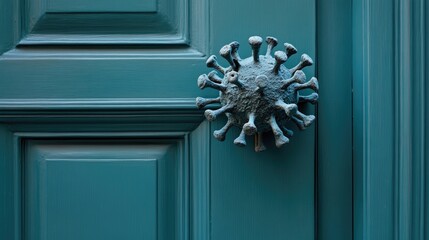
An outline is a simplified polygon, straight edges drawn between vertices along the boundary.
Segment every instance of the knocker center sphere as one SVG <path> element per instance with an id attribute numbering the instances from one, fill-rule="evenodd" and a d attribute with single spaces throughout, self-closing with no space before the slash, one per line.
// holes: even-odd
<path id="1" fill-rule="evenodd" d="M 276 146 L 280 147 L 289 142 L 289 138 L 294 133 L 285 127 L 286 122 L 291 120 L 302 130 L 309 126 L 316 118 L 312 115 L 305 115 L 298 110 L 298 102 L 305 102 L 316 103 L 318 98 L 318 80 L 314 77 L 307 81 L 304 73 L 301 69 L 314 63 L 307 54 L 302 54 L 300 63 L 289 70 L 283 65 L 289 57 L 297 52 L 296 48 L 288 43 L 284 43 L 285 51 L 277 51 L 271 56 L 272 49 L 279 43 L 275 37 L 266 37 L 267 50 L 265 55 L 259 55 L 259 51 L 263 41 L 259 36 L 249 37 L 249 43 L 252 48 L 252 56 L 242 60 L 238 54 L 239 42 L 231 42 L 220 49 L 220 55 L 229 62 L 230 67 L 224 68 L 217 63 L 216 56 L 212 55 L 207 60 L 207 66 L 216 69 L 208 74 L 200 75 L 197 84 L 202 89 L 209 87 L 220 91 L 219 98 L 207 99 L 199 97 L 196 100 L 197 107 L 202 108 L 211 103 L 221 103 L 222 107 L 217 110 L 205 110 L 205 116 L 209 121 L 213 121 L 221 114 L 226 114 L 228 120 L 225 126 L 219 130 L 214 131 L 214 137 L 220 141 L 224 140 L 227 132 L 233 125 L 243 128 L 240 134 L 234 141 L 235 145 L 246 146 L 246 135 L 256 135 L 255 151 L 265 150 L 262 140 L 262 134 L 271 130 L 274 134 Z M 301 96 L 298 91 L 309 88 L 316 92 L 306 96 Z M 223 77 L 218 76 L 219 72 Z"/>

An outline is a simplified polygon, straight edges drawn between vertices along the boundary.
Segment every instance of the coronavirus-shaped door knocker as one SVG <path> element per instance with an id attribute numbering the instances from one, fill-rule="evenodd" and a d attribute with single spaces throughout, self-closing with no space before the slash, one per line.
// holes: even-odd
<path id="1" fill-rule="evenodd" d="M 267 49 L 265 56 L 259 54 L 260 49 L 263 39 L 258 36 L 249 37 L 249 43 L 252 49 L 252 56 L 242 60 L 238 53 L 239 43 L 235 41 L 222 47 L 218 53 L 229 62 L 230 67 L 224 68 L 218 64 L 214 54 L 207 59 L 206 66 L 216 69 L 208 74 L 200 75 L 197 82 L 200 89 L 208 87 L 221 91 L 218 98 L 209 98 L 196 97 L 196 104 L 198 108 L 202 108 L 209 104 L 220 103 L 222 107 L 215 110 L 206 110 L 204 114 L 208 121 L 213 121 L 221 114 L 225 113 L 228 119 L 226 125 L 219 130 L 214 131 L 214 138 L 223 141 L 228 130 L 234 125 L 243 128 L 240 134 L 234 141 L 235 145 L 246 146 L 246 135 L 255 135 L 255 151 L 266 150 L 262 140 L 262 134 L 269 131 L 273 132 L 276 146 L 280 147 L 289 142 L 289 137 L 293 135 L 292 131 L 284 125 L 291 119 L 302 131 L 316 119 L 314 115 L 306 115 L 299 111 L 297 104 L 303 102 L 317 103 L 318 97 L 318 80 L 314 77 L 307 81 L 302 69 L 313 64 L 312 60 L 307 54 L 303 54 L 300 61 L 295 67 L 288 69 L 283 65 L 291 55 L 297 53 L 297 49 L 289 43 L 284 43 L 285 51 L 276 51 L 273 58 L 271 54 L 272 50 L 278 43 L 277 39 L 273 37 L 266 37 Z M 311 88 L 315 92 L 309 95 L 301 96 L 298 91 Z M 217 72 L 223 75 L 221 78 Z"/>

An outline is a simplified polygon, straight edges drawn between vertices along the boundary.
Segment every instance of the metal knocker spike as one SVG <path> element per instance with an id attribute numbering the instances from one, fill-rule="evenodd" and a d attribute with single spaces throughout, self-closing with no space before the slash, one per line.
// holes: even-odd
<path id="1" fill-rule="evenodd" d="M 219 98 L 209 99 L 197 97 L 196 102 L 198 109 L 213 103 L 221 103 L 222 107 L 215 110 L 205 110 L 205 116 L 210 121 L 214 121 L 219 114 L 227 114 L 228 121 L 225 126 L 219 130 L 214 131 L 214 137 L 220 141 L 224 140 L 227 132 L 233 125 L 242 128 L 241 134 L 233 141 L 237 146 L 246 146 L 246 136 L 255 134 L 255 151 L 262 151 L 266 149 L 262 141 L 262 134 L 272 130 L 276 146 L 280 147 L 289 142 L 289 137 L 294 133 L 285 126 L 288 121 L 294 122 L 302 131 L 315 121 L 315 116 L 302 113 L 298 108 L 298 103 L 308 102 L 313 104 L 317 103 L 319 86 L 318 81 L 314 76 L 309 81 L 301 69 L 313 65 L 313 60 L 306 54 L 302 54 L 299 64 L 289 70 L 283 65 L 297 50 L 294 46 L 288 43 L 284 44 L 285 51 L 276 51 L 272 57 L 271 52 L 278 42 L 276 38 L 270 36 L 266 37 L 267 49 L 265 55 L 259 55 L 259 51 L 263 41 L 260 36 L 253 36 L 248 39 L 252 50 L 252 55 L 244 59 L 240 58 L 238 52 L 239 43 L 235 41 L 221 48 L 220 55 L 226 59 L 231 66 L 227 68 L 222 67 L 218 64 L 214 55 L 210 56 L 207 61 L 207 66 L 218 70 L 219 76 L 213 71 L 207 75 L 203 74 L 198 79 L 198 85 L 201 89 L 209 87 L 220 91 Z M 307 95 L 300 95 L 299 90 L 312 89 L 314 93 Z"/>

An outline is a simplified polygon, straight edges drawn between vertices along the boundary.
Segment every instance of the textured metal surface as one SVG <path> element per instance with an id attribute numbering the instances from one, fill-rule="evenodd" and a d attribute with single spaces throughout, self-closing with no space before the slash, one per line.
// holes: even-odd
<path id="1" fill-rule="evenodd" d="M 269 131 L 273 132 L 276 146 L 280 147 L 288 142 L 293 132 L 285 126 L 286 122 L 291 120 L 302 130 L 308 127 L 316 118 L 312 115 L 306 115 L 299 111 L 297 103 L 302 102 L 316 103 L 318 99 L 318 80 L 313 76 L 308 82 L 302 69 L 313 64 L 312 60 L 307 54 L 303 54 L 300 61 L 295 67 L 288 69 L 283 65 L 291 55 L 297 53 L 297 49 L 289 43 L 284 43 L 284 51 L 276 51 L 273 58 L 271 52 L 278 43 L 277 39 L 273 37 L 266 37 L 267 48 L 265 56 L 259 54 L 263 39 L 258 36 L 253 36 L 248 39 L 252 49 L 252 56 L 242 60 L 238 53 L 239 43 L 235 41 L 222 47 L 218 53 L 229 62 L 230 66 L 226 68 L 218 65 L 215 54 L 207 58 L 207 66 L 216 69 L 208 74 L 201 74 L 198 79 L 198 86 L 202 89 L 209 87 L 220 91 L 219 97 L 210 99 L 197 97 L 196 102 L 198 108 L 202 108 L 209 104 L 216 103 L 221 103 L 222 107 L 217 110 L 205 110 L 205 116 L 209 121 L 213 121 L 221 114 L 226 114 L 228 120 L 225 126 L 219 130 L 214 131 L 214 138 L 223 141 L 228 130 L 234 125 L 242 128 L 241 134 L 234 140 L 235 145 L 246 146 L 246 135 L 255 135 L 255 151 L 266 150 L 262 140 L 262 134 Z M 298 90 L 311 89 L 316 92 L 309 95 L 301 96 Z M 221 78 L 217 73 L 223 74 Z"/>

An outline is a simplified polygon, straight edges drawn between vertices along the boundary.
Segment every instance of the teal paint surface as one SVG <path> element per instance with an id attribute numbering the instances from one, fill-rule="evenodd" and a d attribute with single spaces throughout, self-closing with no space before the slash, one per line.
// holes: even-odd
<path id="1" fill-rule="evenodd" d="M 58 34 L 59 31 L 62 34 L 80 34 L 80 37 L 84 39 L 94 35 L 94 39 L 100 38 L 98 34 L 119 34 L 128 35 L 131 39 L 133 34 L 150 34 L 154 35 L 159 34 L 177 34 L 178 30 L 170 23 L 175 20 L 159 14 L 139 13 L 128 13 L 124 14 L 112 12 L 101 13 L 97 14 L 93 13 L 83 13 L 79 11 L 75 13 L 60 12 L 56 13 L 47 13 L 41 16 L 39 20 L 29 31 L 30 35 L 27 38 L 36 40 L 38 35 L 43 34 Z M 48 35 L 42 40 L 49 41 L 56 37 Z M 61 40 L 69 40 L 70 44 L 75 41 L 66 38 Z M 40 40 L 40 45 L 45 42 Z M 68 36 L 72 38 L 76 36 Z"/>
<path id="2" fill-rule="evenodd" d="M 131 152 L 157 150 L 156 146 L 145 147 L 149 138 L 161 145 L 175 138 L 173 146 L 163 151 L 163 157 L 157 157 L 157 220 L 148 224 L 140 224 L 145 221 L 141 214 L 125 221 L 102 219 L 83 232 L 88 238 L 96 236 L 114 237 L 115 227 L 99 232 L 100 225 L 116 224 L 118 231 L 130 230 L 136 236 L 145 231 L 152 237 L 153 225 L 157 224 L 157 239 L 313 239 L 319 227 L 319 236 L 333 236 L 332 228 L 342 228 L 338 240 L 350 235 L 349 214 L 347 203 L 350 199 L 350 175 L 334 173 L 338 169 L 349 171 L 350 161 L 340 162 L 351 148 L 346 146 L 341 153 L 335 153 L 329 137 L 323 138 L 326 133 L 315 138 L 315 127 L 296 134 L 289 145 L 279 150 L 272 145 L 272 135 L 265 138 L 270 151 L 258 154 L 253 153 L 253 141 L 249 138 L 247 148 L 237 148 L 229 140 L 238 133 L 236 128 L 229 133 L 225 142 L 215 142 L 210 132 L 221 127 L 223 120 L 213 124 L 202 121 L 202 112 L 194 108 L 193 98 L 202 93 L 195 84 L 197 76 L 206 71 L 205 62 L 206 55 L 217 52 L 225 43 L 236 40 L 241 42 L 240 55 L 248 57 L 251 52 L 246 42 L 249 35 L 271 35 L 294 44 L 298 50 L 331 62 L 329 54 L 318 50 L 316 39 L 317 28 L 326 29 L 332 22 L 331 18 L 316 25 L 316 15 L 324 12 L 326 8 L 317 9 L 315 0 L 274 2 L 242 1 L 223 1 L 187 1 L 190 5 L 178 7 L 182 15 L 166 6 L 157 10 L 173 16 L 167 29 L 149 22 L 165 19 L 133 18 L 128 14 L 112 16 L 104 22 L 95 14 L 86 19 L 75 15 L 60 25 L 61 16 L 43 21 L 34 29 L 41 13 L 33 9 L 26 17 L 13 13 L 2 15 L 0 31 L 8 34 L 0 44 L 2 52 L 9 51 L 0 57 L 0 122 L 4 129 L 0 138 L 2 185 L 1 209 L 8 214 L 2 216 L 1 237 L 18 240 L 26 237 L 24 229 L 32 228 L 41 231 L 31 219 L 37 216 L 38 198 L 28 199 L 26 205 L 32 211 L 21 212 L 21 190 L 27 191 L 19 182 L 21 170 L 35 180 L 23 185 L 40 195 L 42 182 L 30 173 L 35 170 L 39 177 L 38 165 L 21 165 L 22 160 L 32 160 L 34 156 L 19 151 L 22 142 L 43 142 L 48 145 L 60 142 L 73 159 L 86 158 L 86 153 L 99 158 L 107 148 L 110 155 L 130 156 L 129 145 L 142 140 L 142 148 Z M 96 182 L 100 188 L 85 195 L 73 195 L 51 182 L 45 185 L 59 194 L 45 195 L 49 199 L 59 199 L 56 203 L 88 198 L 101 199 L 107 194 L 101 187 L 113 184 L 115 180 L 106 178 L 102 171 L 117 174 L 126 182 L 129 177 L 142 178 L 140 182 L 153 182 L 153 167 L 139 162 L 135 169 L 126 163 L 120 173 L 116 164 L 103 162 L 89 163 L 80 161 L 63 163 L 55 160 L 46 176 L 72 188 L 80 182 L 69 182 L 71 170 L 88 173 L 78 181 Z M 342 91 L 338 98 L 323 98 L 321 108 L 336 104 L 338 100 L 349 97 L 348 80 L 333 90 L 334 80 L 324 80 L 333 66 L 320 65 L 321 91 Z M 322 185 L 315 185 L 315 156 L 316 140 L 322 142 L 318 147 L 324 149 L 320 167 L 334 165 L 321 171 L 334 174 L 336 185 L 332 186 L 328 175 L 320 175 L 318 179 Z M 135 189 L 141 198 L 148 194 L 153 201 L 153 190 L 139 189 L 140 185 L 132 180 L 128 189 L 119 189 L 108 202 L 111 206 L 124 195 L 129 196 L 135 193 L 124 190 Z M 64 210 L 73 220 L 71 227 L 80 224 L 79 218 L 90 222 L 97 207 L 89 201 L 84 216 L 78 216 L 73 205 Z M 332 220 L 334 225 L 315 224 L 316 203 L 323 207 L 320 213 L 324 220 Z M 65 230 L 59 220 L 53 228 L 44 230 L 50 236 L 60 236 Z M 347 197 L 342 201 L 327 202 L 326 196 L 338 186 L 335 197 L 343 193 Z M 109 148 L 109 141 L 104 142 L 99 139 L 119 139 L 128 142 L 119 148 Z M 131 207 L 142 211 L 148 206 L 135 203 L 118 209 L 128 211 Z M 344 124 L 340 142 L 348 142 L 348 125 Z M 327 115 L 321 115 L 320 126 L 332 127 Z M 47 215 L 56 217 L 61 205 L 50 205 L 52 209 Z M 298 62 L 300 56 L 293 56 L 287 64 L 289 68 Z M 340 107 L 347 120 L 347 99 Z M 140 167 L 151 174 L 130 174 Z M 204 91 L 205 97 L 214 96 L 217 91 Z M 305 113 L 313 113 L 314 106 L 305 106 Z M 321 199 L 315 199 L 315 190 L 319 186 Z M 23 19 L 23 23 L 13 27 L 14 19 Z M 11 1 L 3 1 L 15 9 L 21 10 Z M 309 76 L 314 74 L 316 66 L 306 70 Z M 346 49 L 337 54 L 347 59 Z M 83 151 L 82 141 L 90 147 Z M 109 29 L 109 21 L 118 27 Z M 19 40 L 20 47 L 12 49 Z M 283 50 L 280 45 L 274 50 Z M 220 58 L 221 65 L 227 64 Z"/>
<path id="3" fill-rule="evenodd" d="M 59 143 L 55 141 L 36 142 L 30 141 L 26 146 L 26 152 L 23 177 L 25 179 L 23 187 L 25 199 L 25 230 L 24 239 L 116 239 L 120 238 L 133 239 L 157 239 L 157 190 L 158 186 L 157 165 L 158 159 L 154 159 L 140 146 L 106 143 Z"/>
<path id="4" fill-rule="evenodd" d="M 18 16 L 20 9 L 17 5 L 19 4 L 14 0 L 5 0 L 0 2 L 0 54 L 1 54 L 11 49 L 15 46 L 16 42 L 19 41 L 19 28 L 20 20 Z"/>
<path id="5" fill-rule="evenodd" d="M 187 225 L 185 221 L 187 210 L 181 199 L 187 191 L 187 173 L 182 171 L 188 166 L 177 146 L 183 149 L 179 141 L 176 146 L 171 140 L 165 141 L 154 140 L 150 141 L 128 141 L 118 140 L 73 140 L 61 141 L 57 140 L 29 141 L 26 148 L 26 160 L 23 164 L 23 196 L 26 196 L 24 201 L 23 232 L 25 239 L 116 239 L 125 237 L 129 239 L 186 239 L 186 233 L 180 233 Z M 183 209 L 176 206 L 183 206 Z"/>
<path id="6" fill-rule="evenodd" d="M 246 147 L 237 149 L 237 146 L 212 140 L 211 167 L 211 214 L 212 218 L 211 239 L 262 239 L 268 236 L 272 239 L 284 239 L 286 235 L 298 239 L 314 239 L 314 163 L 312 151 L 302 151 L 298 144 L 312 137 L 310 133 L 306 134 L 301 133 L 294 136 L 293 141 L 277 150 L 272 140 L 272 135 L 268 134 L 264 137 L 267 147 L 273 150 L 254 154 L 253 149 L 253 141 L 249 139 Z M 228 132 L 225 143 L 240 133 L 237 127 Z M 217 121 L 212 124 L 211 131 L 218 129 L 223 125 Z M 312 128 L 308 128 L 306 132 L 311 132 Z M 315 147 L 308 143 L 310 149 Z M 230 153 L 235 152 L 232 159 Z"/>
<path id="7" fill-rule="evenodd" d="M 5 239 L 14 239 L 16 232 L 16 225 L 18 221 L 16 218 L 15 212 L 17 207 L 16 205 L 16 200 L 14 194 L 14 173 L 15 175 L 14 166 L 14 162 L 10 160 L 11 156 L 7 151 L 3 151 L 0 155 L 0 220 L 0 236 Z M 4 148 L 11 149 L 12 145 L 10 141 L 11 135 L 6 126 L 2 125 L 0 128 L 0 145 Z"/>
<path id="8" fill-rule="evenodd" d="M 211 137 L 210 130 L 210 124 L 204 120 L 189 136 L 190 140 L 191 164 L 190 163 L 191 172 L 196 174 L 191 177 L 191 199 L 194 211 L 191 212 L 190 222 L 192 231 L 191 232 L 191 239 L 209 240 L 211 235 L 210 226 L 210 222 L 206 220 L 209 219 L 211 215 L 210 198 L 211 187 L 210 182 L 210 142 Z M 194 181 L 195 177 L 201 180 L 199 181 Z"/>
<path id="9" fill-rule="evenodd" d="M 393 66 L 394 60 L 394 48 L 392 24 L 393 5 L 386 1 L 374 3 L 374 2 L 363 1 L 354 3 L 354 23 L 356 27 L 353 33 L 355 41 L 354 46 L 354 89 L 353 109 L 354 115 L 354 138 L 355 150 L 354 154 L 355 190 L 355 239 L 394 239 L 394 189 L 392 183 L 394 176 L 394 163 L 395 153 L 394 141 L 395 137 L 394 132 L 394 70 Z M 380 15 L 381 8 L 385 14 Z M 366 37 L 371 33 L 371 38 Z M 390 104 L 385 104 L 387 99 Z"/>
<path id="10" fill-rule="evenodd" d="M 0 60 L 0 70 L 2 77 L 0 84 L 0 98 L 64 98 L 68 99 L 81 98 L 171 98 L 177 97 L 181 98 L 195 96 L 201 92 L 196 85 L 196 77 L 204 67 L 204 62 L 203 58 L 180 60 L 173 65 L 166 59 L 129 59 L 119 60 L 114 57 L 105 56 L 98 59 L 50 59 L 28 58 L 24 61 L 18 60 Z M 144 73 L 149 74 L 151 78 L 144 78 Z M 157 69 L 168 69 L 168 71 L 161 71 Z M 33 87 L 28 89 L 29 84 Z"/>
<path id="11" fill-rule="evenodd" d="M 152 38 L 148 41 L 122 38 L 93 36 L 89 39 L 59 33 L 64 42 L 46 36 L 25 42 L 23 38 L 21 9 L 17 1 L 5 0 L 0 2 L 0 52 L 11 50 L 21 40 L 22 46 L 1 56 L 0 65 L 1 130 L 0 143 L 0 204 L 0 237 L 6 239 L 22 239 L 21 185 L 20 180 L 21 164 L 13 159 L 22 159 L 14 133 L 32 133 L 23 138 L 71 138 L 75 139 L 120 137 L 127 139 L 155 137 L 137 133 L 159 131 L 158 139 L 177 137 L 174 132 L 179 131 L 188 133 L 201 123 L 201 112 L 191 110 L 191 105 L 176 104 L 177 98 L 191 99 L 201 93 L 195 85 L 196 76 L 205 71 L 203 55 L 216 52 L 224 43 L 234 40 L 242 42 L 240 53 L 247 56 L 251 51 L 245 43 L 247 36 L 255 34 L 270 35 L 295 43 L 297 48 L 312 55 L 317 52 L 318 73 L 321 81 L 318 134 L 319 164 L 318 234 L 320 238 L 334 239 L 335 228 L 339 227 L 337 239 L 346 239 L 350 234 L 350 221 L 347 203 L 350 199 L 349 176 L 350 161 L 346 157 L 351 146 L 343 144 L 349 141 L 347 113 L 348 80 L 332 88 L 333 80 L 322 80 L 339 75 L 334 80 L 341 81 L 351 65 L 353 69 L 353 137 L 354 211 L 353 234 L 355 239 L 428 239 L 429 215 L 427 204 L 429 198 L 428 129 L 429 112 L 427 75 L 428 63 L 428 4 L 424 1 L 352 1 L 352 7 L 343 2 L 335 5 L 334 15 L 323 17 L 330 3 L 310 1 L 271 3 L 210 1 L 210 28 L 206 28 L 207 33 L 192 31 L 188 34 L 203 35 L 211 39 L 191 37 L 185 41 L 181 39 Z M 265 162 L 241 149 L 231 145 L 210 141 L 210 131 L 221 126 L 200 125 L 197 131 L 190 134 L 193 159 L 201 164 L 192 165 L 193 173 L 190 179 L 204 178 L 203 185 L 192 183 L 198 190 L 192 191 L 192 204 L 201 208 L 192 211 L 189 230 L 196 239 L 256 239 L 313 238 L 313 209 L 304 207 L 313 206 L 312 161 L 313 151 L 300 151 L 301 144 L 311 142 L 313 137 L 308 131 L 299 135 L 287 149 L 263 154 Z M 323 29 L 339 33 L 347 30 L 347 22 L 342 19 L 350 10 L 353 16 L 352 37 L 340 37 L 329 42 L 333 36 L 324 35 Z M 161 105 L 148 105 L 140 99 L 149 98 L 176 98 Z M 333 56 L 348 60 L 347 47 L 351 41 L 353 50 L 353 62 L 333 62 Z M 328 106 L 335 106 L 346 115 L 332 115 Z M 323 44 L 341 45 L 341 51 L 332 51 Z M 193 16 L 191 24 L 203 24 L 206 20 Z M 190 9 L 204 13 L 205 7 L 193 4 Z M 97 100 L 107 101 L 123 99 L 113 104 L 97 104 Z M 176 230 L 183 240 L 190 235 L 184 230 Z M 52 41 L 46 46 L 35 46 L 37 41 Z M 94 47 L 84 47 L 80 45 L 89 43 L 102 45 Z M 178 203 L 181 209 L 187 209 L 183 202 Z M 115 44 L 120 47 L 106 46 L 102 43 Z M 336 141 L 341 151 L 334 151 Z M 272 17 L 255 17 L 267 13 Z M 215 92 L 206 92 L 208 96 L 214 96 Z M 336 93 L 334 98 L 324 94 Z M 329 130 L 336 125 L 342 129 Z M 178 215 L 174 219 L 188 219 Z M 62 43 L 67 46 L 48 45 Z M 335 23 L 338 28 L 328 28 Z M 342 192 L 347 197 L 340 199 Z M 316 12 L 321 19 L 315 19 Z M 140 46 L 131 46 L 133 42 Z"/>
<path id="12" fill-rule="evenodd" d="M 317 108 L 318 117 L 317 126 L 317 178 L 317 227 L 319 240 L 352 239 L 353 231 L 353 189 L 352 180 L 353 176 L 352 139 L 352 73 L 353 67 L 352 62 L 352 41 L 350 41 L 352 32 L 352 1 L 341 0 L 335 1 L 328 1 L 317 1 L 317 75 L 320 80 L 319 101 Z M 341 64 L 341 67 L 333 67 Z"/>
<path id="13" fill-rule="evenodd" d="M 9 12 L 9 17 L 19 19 L 19 24 L 12 26 L 20 45 L 68 45 L 93 44 L 101 45 L 105 44 L 122 45 L 139 45 L 144 44 L 161 45 L 165 44 L 174 45 L 178 44 L 189 47 L 188 37 L 192 34 L 197 36 L 204 32 L 203 19 L 208 17 L 202 16 L 208 11 L 195 11 L 189 12 L 187 8 L 192 2 L 192 7 L 202 10 L 201 6 L 206 4 L 206 0 L 201 1 L 189 0 L 176 0 L 172 1 L 160 0 L 137 1 L 131 0 L 125 4 L 113 1 L 91 1 L 79 0 L 73 3 L 61 0 L 52 1 L 40 0 L 31 0 L 22 5 L 18 4 L 13 5 L 14 11 Z M 190 24 L 190 19 L 198 16 L 200 24 Z M 191 46 L 193 50 L 196 45 Z"/>
<path id="14" fill-rule="evenodd" d="M 247 138 L 247 147 L 239 148 L 231 143 L 239 133 L 238 129 L 234 128 L 229 131 L 224 142 L 219 142 L 212 137 L 211 144 L 211 239 L 215 240 L 228 239 L 305 239 L 314 239 L 315 235 L 314 218 L 315 213 L 314 188 L 314 145 L 315 141 L 314 125 L 302 133 L 294 127 L 295 134 L 289 143 L 279 150 L 273 144 L 273 136 L 269 134 L 263 138 L 269 151 L 255 154 L 253 148 L 254 144 L 252 136 Z M 239 55 L 243 58 L 251 55 L 251 50 L 247 42 L 248 36 L 256 35 L 265 36 L 274 36 L 281 41 L 274 51 L 283 49 L 283 41 L 292 43 L 300 53 L 307 53 L 311 56 L 315 56 L 316 38 L 316 2 L 311 0 L 301 1 L 270 1 L 262 3 L 258 1 L 247 1 L 243 3 L 239 1 L 221 1 L 212 2 L 211 17 L 212 24 L 210 53 L 216 54 L 224 44 L 235 40 L 240 42 Z M 221 128 L 227 120 L 217 120 L 211 124 L 211 132 Z M 291 57 L 285 65 L 292 68 L 299 60 L 298 54 Z M 307 76 L 314 76 L 314 66 L 306 69 Z M 309 114 L 314 111 L 312 106 L 305 106 L 304 113 Z M 196 95 L 205 97 L 210 96 L 205 89 Z M 229 66 L 223 58 L 219 58 L 220 65 Z M 319 59 L 314 58 L 317 65 Z M 205 73 L 204 68 L 199 74 Z M 234 16 L 229 19 L 224 16 Z M 261 49 L 262 54 L 266 50 Z"/>
<path id="15" fill-rule="evenodd" d="M 78 0 L 73 2 L 62 0 L 46 0 L 47 12 L 155 12 L 157 9 L 157 0 L 127 0 L 126 3 L 118 1 L 92 0 L 93 1 L 83 0 Z"/>
<path id="16" fill-rule="evenodd" d="M 35 228 L 36 232 L 30 239 L 47 239 L 37 234 L 44 231 L 55 234 L 55 224 L 50 224 L 53 228 L 47 228 L 38 227 L 43 221 L 30 222 L 41 212 L 51 217 L 57 216 L 58 212 L 69 212 L 68 216 L 75 214 L 77 207 L 69 207 L 77 202 L 88 205 L 94 200 L 102 200 L 100 195 L 109 195 L 114 197 L 110 200 L 105 200 L 103 205 L 96 205 L 95 209 L 88 208 L 86 221 L 91 224 L 96 214 L 91 214 L 111 204 L 115 205 L 124 197 L 137 195 L 143 197 L 141 193 L 147 193 L 144 188 L 143 182 L 133 180 L 142 180 L 153 177 L 153 171 L 149 174 L 143 174 L 142 167 L 147 170 L 147 166 L 138 165 L 128 166 L 130 159 L 157 159 L 156 199 L 156 210 L 152 209 L 148 212 L 155 211 L 156 217 L 150 217 L 150 225 L 156 225 L 156 239 L 188 239 L 189 213 L 201 211 L 189 206 L 188 194 L 189 178 L 189 160 L 187 138 L 183 133 L 172 131 L 167 133 L 155 132 L 139 133 L 135 127 L 129 125 L 120 127 L 116 132 L 112 132 L 111 124 L 104 127 L 88 127 L 92 132 L 84 132 L 84 128 L 75 125 L 71 128 L 57 123 L 55 124 L 31 124 L 26 126 L 19 124 L 5 132 L 6 144 L 1 146 L 4 154 L 9 159 L 10 169 L 3 169 L 11 173 L 4 176 L 6 192 L 11 198 L 4 198 L 5 203 L 4 207 L 8 207 L 7 215 L 2 215 L 2 221 L 9 221 L 9 229 L 0 229 L 3 236 L 9 236 L 13 239 L 20 239 L 28 233 L 28 229 Z M 24 139 L 46 139 L 36 141 L 45 147 L 35 150 L 35 155 L 50 158 L 55 158 L 54 170 L 50 178 L 57 177 L 57 182 L 51 180 L 49 188 L 43 188 L 44 177 L 39 177 L 27 184 L 20 181 L 35 175 L 27 174 L 24 170 L 26 165 L 23 161 L 28 154 L 19 150 L 23 148 Z M 118 212 L 115 216 L 121 216 L 121 211 L 133 213 L 123 215 L 124 219 L 111 230 L 112 236 L 135 226 L 134 232 L 126 232 L 131 239 L 141 239 L 141 234 L 136 234 L 136 228 L 138 233 L 145 230 L 141 228 L 144 216 L 139 209 L 148 209 L 143 204 L 155 196 L 151 194 L 143 200 L 139 199 L 129 200 L 130 204 L 120 208 L 116 206 L 109 211 L 101 211 L 100 215 Z M 60 186 L 74 186 L 84 180 L 88 180 L 87 187 L 92 189 L 87 195 L 69 194 L 70 189 L 64 189 Z M 67 221 L 67 227 L 61 229 L 60 235 L 68 229 L 79 229 L 82 225 L 80 219 L 62 217 L 57 223 L 62 228 L 61 222 Z M 96 230 L 102 227 L 96 224 L 94 228 L 86 228 L 80 229 L 83 237 L 94 236 L 102 236 L 106 231 Z M 69 170 L 79 168 L 79 173 L 90 173 L 90 177 L 77 180 L 71 179 Z M 67 208 L 53 211 L 38 211 L 45 210 L 42 203 L 44 199 L 53 202 L 49 207 L 62 206 Z M 33 195 L 41 197 L 25 202 L 25 186 L 37 186 L 28 190 Z M 65 159 L 75 159 L 73 166 L 62 167 L 63 163 L 57 164 Z M 120 184 L 128 180 L 127 187 L 120 189 L 111 188 L 118 180 Z M 115 179 L 105 179 L 107 175 L 98 173 L 98 171 L 104 172 L 117 173 Z M 107 224 L 118 221 L 117 219 L 107 219 L 98 221 Z M 200 182 L 204 176 L 199 176 L 194 173 L 193 181 Z M 30 167 L 33 173 L 46 168 Z M 116 162 L 105 161 L 109 158 L 120 159 Z M 48 189 L 56 193 L 49 195 L 43 189 Z M 208 223 L 208 218 L 203 218 L 200 224 Z M 7 131 L 21 132 L 13 136 Z M 129 187 L 137 187 L 136 191 L 130 191 Z M 34 208 L 26 208 L 24 203 L 31 205 Z M 82 161 L 83 158 L 100 161 Z M 62 201 L 53 201 L 66 195 Z M 192 154 L 201 155 L 197 149 Z M 91 188 L 91 186 L 98 185 L 99 189 Z M 132 224 L 124 225 L 131 221 L 136 220 Z M 161 129 L 153 126 L 152 130 Z M 29 140 L 31 144 L 37 140 Z M 197 203 L 201 201 L 197 199 L 193 201 Z M 144 234 L 147 238 L 151 234 Z M 64 174 L 58 175 L 62 170 Z"/>
<path id="17" fill-rule="evenodd" d="M 383 1 L 379 2 L 357 1 L 353 3 L 353 37 L 354 80 L 353 84 L 354 90 L 353 104 L 354 120 L 354 193 L 355 239 L 415 239 L 424 240 L 428 238 L 427 226 L 428 212 L 427 177 L 428 172 L 427 163 L 428 156 L 427 147 L 428 99 L 425 93 L 427 89 L 427 67 L 428 7 L 426 1 Z"/>

